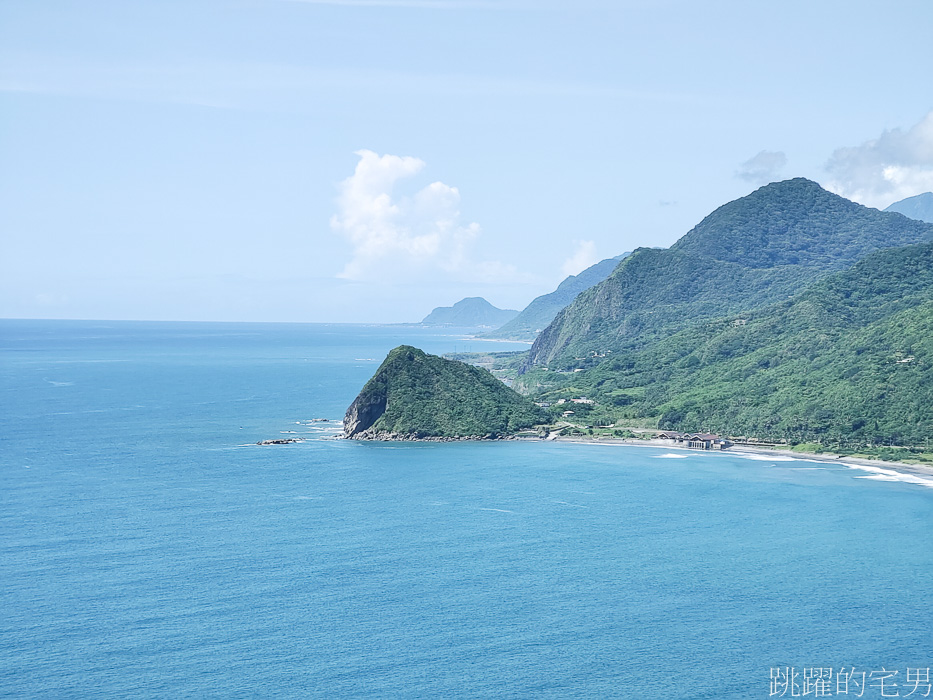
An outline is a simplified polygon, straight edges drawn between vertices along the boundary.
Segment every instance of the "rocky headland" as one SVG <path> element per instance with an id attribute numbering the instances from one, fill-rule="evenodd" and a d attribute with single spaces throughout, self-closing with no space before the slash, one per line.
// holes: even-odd
<path id="1" fill-rule="evenodd" d="M 466 439 L 499 439 L 548 420 L 543 411 L 532 402 L 506 386 L 488 371 L 462 363 L 427 354 L 417 348 L 403 345 L 393 349 L 348 409 L 344 421 L 344 438 L 363 440 L 421 440 L 444 441 Z"/>

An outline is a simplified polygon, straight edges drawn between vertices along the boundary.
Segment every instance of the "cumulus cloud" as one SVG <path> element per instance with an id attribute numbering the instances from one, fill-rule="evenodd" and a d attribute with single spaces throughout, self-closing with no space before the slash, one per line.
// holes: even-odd
<path id="1" fill-rule="evenodd" d="M 338 185 L 337 213 L 330 220 L 332 229 L 342 234 L 352 246 L 352 257 L 338 277 L 352 281 L 401 280 L 416 271 L 421 279 L 432 276 L 448 279 L 468 279 L 479 282 L 491 281 L 502 275 L 516 275 L 513 267 L 494 261 L 476 260 L 472 254 L 472 246 L 481 233 L 478 223 L 461 223 L 459 190 L 440 181 L 431 183 L 410 196 L 395 197 L 395 184 L 419 173 L 427 165 L 420 159 L 408 156 L 380 155 L 368 150 L 356 151 L 360 159 L 353 174 Z"/>
<path id="2" fill-rule="evenodd" d="M 756 184 L 766 184 L 780 179 L 781 172 L 787 163 L 787 158 L 784 152 L 762 150 L 758 154 L 741 164 L 736 176 L 741 179 Z"/>
<path id="3" fill-rule="evenodd" d="M 883 132 L 877 139 L 869 140 L 858 146 L 836 149 L 825 166 L 831 177 L 826 187 L 836 193 L 866 205 L 881 208 L 907 197 L 933 190 L 933 110 L 918 123 L 905 131 L 898 128 Z"/>
<path id="4" fill-rule="evenodd" d="M 565 261 L 562 266 L 562 271 L 565 276 L 575 275 L 599 261 L 596 254 L 596 247 L 594 241 L 590 240 L 575 240 L 576 249 L 572 256 Z"/>

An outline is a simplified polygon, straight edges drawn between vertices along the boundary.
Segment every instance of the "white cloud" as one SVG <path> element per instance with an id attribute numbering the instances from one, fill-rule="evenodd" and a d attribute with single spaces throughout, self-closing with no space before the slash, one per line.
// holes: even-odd
<path id="1" fill-rule="evenodd" d="M 482 232 L 478 223 L 461 223 L 459 190 L 442 182 L 433 182 L 410 196 L 395 197 L 393 191 L 398 182 L 416 176 L 425 166 L 425 162 L 415 157 L 376 154 L 368 149 L 355 152 L 360 158 L 353 175 L 340 183 L 336 214 L 330 220 L 331 227 L 345 237 L 352 247 L 352 257 L 338 277 L 353 281 L 386 281 L 411 282 L 415 273 L 419 282 L 468 280 L 480 283 L 499 281 L 505 275 L 520 277 L 512 266 L 495 261 L 475 259 L 472 248 Z"/>
<path id="2" fill-rule="evenodd" d="M 7 50 L 0 44 L 0 93 L 44 94 L 205 106 L 220 109 L 227 109 L 318 113 L 320 96 L 324 94 L 357 96 L 361 93 L 387 95 L 396 98 L 401 94 L 488 99 L 492 96 L 562 98 L 668 103 L 694 103 L 700 98 L 694 93 L 627 88 L 613 84 L 507 76 L 500 73 L 438 72 L 427 70 L 405 71 L 373 66 L 356 67 L 249 61 L 132 60 L 106 61 L 75 54 Z M 427 2 L 426 6 L 447 7 Z"/>
<path id="3" fill-rule="evenodd" d="M 907 197 L 933 190 L 933 110 L 918 123 L 906 131 L 895 129 L 883 132 L 879 138 L 867 141 L 859 146 L 840 148 L 833 153 L 825 167 L 832 178 L 826 188 L 836 193 L 866 205 L 881 208 Z"/>
<path id="4" fill-rule="evenodd" d="M 599 261 L 596 252 L 596 246 L 594 241 L 590 240 L 574 240 L 577 247 L 573 255 L 564 262 L 562 266 L 562 271 L 565 276 L 575 275 Z"/>
<path id="5" fill-rule="evenodd" d="M 778 180 L 783 169 L 788 161 L 784 152 L 763 150 L 742 164 L 736 174 L 739 178 L 755 184 L 766 184 Z"/>

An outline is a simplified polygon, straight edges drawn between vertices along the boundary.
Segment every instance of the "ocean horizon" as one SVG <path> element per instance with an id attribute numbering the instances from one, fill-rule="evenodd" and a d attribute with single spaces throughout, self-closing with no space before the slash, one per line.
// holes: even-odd
<path id="1" fill-rule="evenodd" d="M 904 697 L 914 686 L 909 673 L 932 667 L 933 489 L 838 464 L 764 455 L 675 451 L 663 447 L 506 441 L 441 443 L 361 442 L 335 439 L 345 410 L 391 348 L 408 343 L 429 352 L 526 350 L 527 344 L 480 340 L 462 329 L 409 325 L 0 320 L 0 475 L 0 610 L 0 697 L 484 697 L 753 698 L 793 695 L 794 674 L 819 669 L 864 671 L 863 697 L 881 697 L 881 673 Z M 258 440 L 301 437 L 303 442 L 260 447 Z"/>

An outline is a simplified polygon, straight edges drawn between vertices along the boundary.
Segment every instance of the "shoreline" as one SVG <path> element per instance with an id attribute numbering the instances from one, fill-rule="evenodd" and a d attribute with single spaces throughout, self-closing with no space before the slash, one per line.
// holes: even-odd
<path id="1" fill-rule="evenodd" d="M 698 450 L 664 440 L 598 436 L 558 436 L 547 438 L 529 435 L 504 435 L 492 438 L 476 435 L 464 437 L 430 437 L 418 438 L 406 435 L 388 434 L 347 437 L 343 435 L 335 436 L 336 439 L 364 442 L 497 442 L 504 441 L 531 442 L 560 442 L 587 445 L 622 445 L 632 447 L 649 447 L 681 451 L 687 453 L 714 454 L 738 454 L 760 459 L 772 457 L 779 461 L 815 462 L 838 465 L 866 472 L 866 476 L 857 477 L 879 481 L 897 481 L 933 488 L 933 465 L 892 462 L 861 457 L 849 457 L 830 453 L 798 452 L 767 447 L 756 447 L 749 445 L 732 446 L 724 450 Z"/>
<path id="2" fill-rule="evenodd" d="M 910 477 L 918 477 L 933 487 L 933 466 L 851 457 L 824 453 L 820 454 L 770 448 L 760 448 L 744 445 L 723 450 L 697 450 L 674 444 L 661 440 L 643 440 L 635 438 L 623 438 L 611 437 L 589 438 L 575 436 L 553 438 L 553 442 L 568 442 L 584 444 L 599 444 L 610 445 L 614 444 L 679 450 L 689 453 L 701 453 L 742 454 L 758 456 L 770 456 L 801 461 L 808 461 L 838 464 L 857 469 L 865 468 L 867 472 L 874 473 L 878 480 L 884 480 L 886 471 Z M 544 441 L 539 438 L 519 437 L 519 440 Z"/>
<path id="3" fill-rule="evenodd" d="M 478 436 L 448 438 L 438 437 L 416 438 L 408 436 L 383 434 L 378 436 L 352 437 L 334 436 L 338 439 L 355 440 L 362 442 L 486 442 L 508 441 L 529 442 L 557 442 L 578 444 L 656 448 L 703 454 L 732 454 L 747 455 L 759 459 L 772 457 L 779 461 L 806 461 L 839 465 L 866 472 L 864 478 L 882 481 L 899 481 L 933 488 L 933 465 L 911 464 L 903 462 L 876 460 L 825 453 L 821 454 L 766 447 L 756 447 L 747 445 L 735 446 L 722 450 L 700 450 L 658 439 L 646 439 L 600 436 L 558 436 L 549 438 L 527 435 L 508 435 L 493 438 Z"/>

